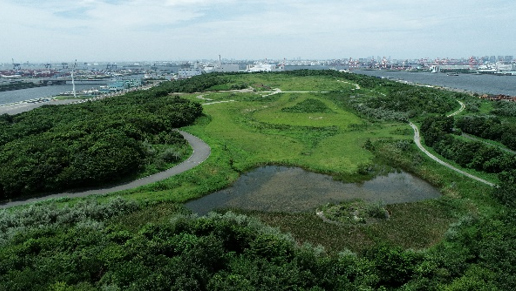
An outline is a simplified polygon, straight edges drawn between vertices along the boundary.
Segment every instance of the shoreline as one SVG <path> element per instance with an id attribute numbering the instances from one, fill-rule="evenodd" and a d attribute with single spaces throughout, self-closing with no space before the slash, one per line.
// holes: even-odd
<path id="1" fill-rule="evenodd" d="M 158 85 L 160 83 L 155 83 L 149 86 L 135 87 L 130 89 L 98 95 L 94 97 L 90 98 L 77 97 L 77 98 L 70 97 L 69 99 L 57 99 L 58 96 L 46 97 L 37 98 L 24 100 L 12 103 L 0 104 L 0 115 L 5 114 L 13 115 L 25 112 L 39 107 L 45 105 L 65 105 L 83 103 L 89 101 L 95 101 L 104 99 L 123 95 L 130 92 L 141 90 L 147 90 L 153 87 Z"/>
<path id="2" fill-rule="evenodd" d="M 499 95 L 516 96 L 516 92 L 515 88 L 511 82 L 506 80 L 514 80 L 508 77 L 485 74 L 478 75 L 472 74 L 461 74 L 451 77 L 441 73 L 418 72 L 392 71 L 371 70 L 373 71 L 356 70 L 351 73 L 384 79 L 409 85 L 427 87 L 461 93 L 465 93 L 473 96 L 477 95 Z"/>

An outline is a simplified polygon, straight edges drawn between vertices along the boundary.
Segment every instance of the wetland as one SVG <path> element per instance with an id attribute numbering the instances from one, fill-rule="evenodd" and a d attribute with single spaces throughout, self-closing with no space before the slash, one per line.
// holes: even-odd
<path id="1" fill-rule="evenodd" d="M 263 166 L 255 169 L 243 175 L 230 187 L 195 200 L 189 202 L 184 205 L 193 212 L 202 215 L 218 209 L 236 209 L 272 212 L 286 212 L 290 213 L 310 211 L 321 205 L 329 203 L 337 203 L 345 201 L 359 199 L 369 202 L 378 202 L 384 204 L 393 204 L 413 202 L 439 198 L 441 195 L 438 190 L 425 181 L 408 173 L 401 171 L 392 172 L 385 175 L 380 175 L 368 181 L 361 183 L 345 183 L 334 180 L 332 176 L 310 172 L 298 167 L 270 166 Z"/>

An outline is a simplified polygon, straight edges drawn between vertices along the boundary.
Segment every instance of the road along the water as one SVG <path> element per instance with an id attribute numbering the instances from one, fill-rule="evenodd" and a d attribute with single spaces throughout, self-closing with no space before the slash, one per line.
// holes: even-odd
<path id="1" fill-rule="evenodd" d="M 4 208 L 31 203 L 53 198 L 70 197 L 83 197 L 98 194 L 104 194 L 126 190 L 135 188 L 163 180 L 191 169 L 202 163 L 210 156 L 211 148 L 202 140 L 186 132 L 179 131 L 188 142 L 193 150 L 192 155 L 185 161 L 165 171 L 130 182 L 112 187 L 91 190 L 80 192 L 68 192 L 55 194 L 39 197 L 20 200 L 0 204 L 0 208 Z"/>

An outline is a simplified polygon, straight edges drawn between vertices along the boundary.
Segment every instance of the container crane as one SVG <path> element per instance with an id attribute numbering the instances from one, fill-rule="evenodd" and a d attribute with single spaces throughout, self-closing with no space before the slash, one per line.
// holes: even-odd
<path id="1" fill-rule="evenodd" d="M 21 70 L 21 64 L 19 63 L 15 63 L 13 58 L 12 57 L 13 70 L 18 71 L 16 70 Z"/>

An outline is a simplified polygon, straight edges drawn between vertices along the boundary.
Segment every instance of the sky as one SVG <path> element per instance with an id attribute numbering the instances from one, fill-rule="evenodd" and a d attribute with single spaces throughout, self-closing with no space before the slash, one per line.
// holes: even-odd
<path id="1" fill-rule="evenodd" d="M 32 62 L 70 62 L 160 61 L 217 59 L 219 54 L 226 59 L 341 59 L 377 56 L 401 59 L 460 57 L 496 55 L 516 55 L 516 0 L 283 0 L 31 0 L 0 0 L 0 62 L 10 63 L 13 58 L 17 63 Z"/>

